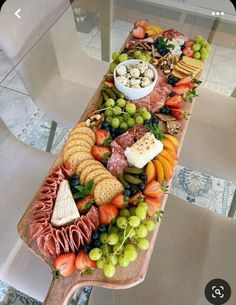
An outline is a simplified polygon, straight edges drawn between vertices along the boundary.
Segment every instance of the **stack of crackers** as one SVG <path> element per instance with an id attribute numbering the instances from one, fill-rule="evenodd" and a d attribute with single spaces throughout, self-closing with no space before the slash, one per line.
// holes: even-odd
<path id="1" fill-rule="evenodd" d="M 80 176 L 80 183 L 84 185 L 93 179 L 93 188 L 92 192 L 94 196 L 97 206 L 105 203 L 109 203 L 114 196 L 123 191 L 123 187 L 119 180 L 115 177 L 98 161 L 94 159 L 91 153 L 91 149 L 95 142 L 95 135 L 94 131 L 90 128 L 86 126 L 85 121 L 77 124 L 75 128 L 71 132 L 64 146 L 63 155 L 63 160 L 69 162 L 73 168 L 73 172 Z"/>
<path id="2" fill-rule="evenodd" d="M 93 192 L 96 204 L 99 205 L 106 203 L 110 203 L 111 200 L 114 196 L 123 191 L 123 187 L 121 183 L 98 161 L 94 160 L 85 160 L 80 163 L 76 169 L 76 173 L 80 176 L 80 180 L 81 184 L 85 184 L 92 180 L 93 180 L 93 188 L 92 192 Z"/>
<path id="3" fill-rule="evenodd" d="M 179 78 L 183 78 L 189 75 L 192 75 L 194 78 L 203 68 L 203 62 L 190 57 L 184 56 L 183 56 L 181 60 L 175 65 L 173 70 L 172 73 L 175 76 Z"/>
<path id="4" fill-rule="evenodd" d="M 95 135 L 94 131 L 90 128 L 86 126 L 85 122 L 81 122 L 76 125 L 76 126 L 71 132 L 64 146 L 63 155 L 63 159 L 64 161 L 68 161 L 72 166 L 74 172 L 75 172 L 77 167 L 82 161 L 87 160 L 92 160 L 94 159 L 91 153 L 91 149 L 92 147 L 95 143 Z"/>

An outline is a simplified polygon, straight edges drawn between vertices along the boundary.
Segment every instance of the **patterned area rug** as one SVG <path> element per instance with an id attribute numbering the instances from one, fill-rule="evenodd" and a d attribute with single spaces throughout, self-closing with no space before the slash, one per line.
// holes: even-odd
<path id="1" fill-rule="evenodd" d="M 227 215 L 231 204 L 234 192 L 236 188 L 236 184 L 230 181 L 225 180 L 207 175 L 181 166 L 177 166 L 170 191 L 170 193 L 178 197 L 187 201 L 191 204 L 195 204 L 221 214 Z M 9 286 L 0 280 L 0 305 L 40 305 L 43 304 L 34 299 Z M 90 286 L 85 286 L 82 290 L 75 293 L 69 305 L 88 305 L 89 297 L 92 287 Z"/>

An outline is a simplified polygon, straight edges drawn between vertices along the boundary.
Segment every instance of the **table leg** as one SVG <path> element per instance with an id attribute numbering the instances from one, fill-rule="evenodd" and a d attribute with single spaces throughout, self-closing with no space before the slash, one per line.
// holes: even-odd
<path id="1" fill-rule="evenodd" d="M 57 125 L 58 124 L 54 121 L 52 121 L 50 131 L 48 140 L 46 150 L 46 152 L 51 152 L 52 146 L 54 139 L 56 131 Z"/>
<path id="2" fill-rule="evenodd" d="M 109 62 L 110 62 L 111 51 L 112 31 L 112 25 L 113 5 L 113 0 L 108 1 L 106 0 L 102 0 L 101 3 L 101 11 L 100 9 L 101 15 L 101 48 L 102 60 Z"/>
<path id="3" fill-rule="evenodd" d="M 236 210 L 236 189 L 232 200 L 232 201 L 229 212 L 228 213 L 228 217 L 232 217 L 233 218 L 235 214 Z"/>

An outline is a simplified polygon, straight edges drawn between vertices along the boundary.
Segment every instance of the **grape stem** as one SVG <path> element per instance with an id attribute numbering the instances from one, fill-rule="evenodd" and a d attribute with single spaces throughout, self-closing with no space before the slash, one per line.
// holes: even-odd
<path id="1" fill-rule="evenodd" d="M 107 109 L 112 109 L 113 111 L 113 108 L 111 107 L 104 107 L 106 108 L 99 109 L 91 113 L 94 114 L 95 114 L 95 113 L 103 111 Z M 121 113 L 125 113 L 127 112 L 121 111 Z"/>
<path id="2" fill-rule="evenodd" d="M 124 234 L 124 239 L 121 244 L 118 248 L 118 249 L 112 254 L 115 255 L 119 252 L 120 248 L 121 250 L 123 246 L 126 241 L 129 237 L 131 233 L 134 229 L 135 228 L 131 228 L 131 229 L 127 235 L 128 236 L 125 236 L 126 234 L 126 228 L 125 226 Z"/>

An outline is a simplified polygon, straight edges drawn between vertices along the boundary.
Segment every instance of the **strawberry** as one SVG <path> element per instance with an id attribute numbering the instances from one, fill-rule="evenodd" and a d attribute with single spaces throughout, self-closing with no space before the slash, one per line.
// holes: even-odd
<path id="1" fill-rule="evenodd" d="M 94 202 L 93 196 L 92 195 L 88 195 L 83 198 L 76 201 L 76 205 L 79 211 L 79 212 L 83 214 L 83 213 L 87 212 L 87 211 L 91 206 Z"/>
<path id="2" fill-rule="evenodd" d="M 182 103 L 183 100 L 181 96 L 175 95 L 171 97 L 166 100 L 165 105 L 167 106 L 176 108 L 181 107 Z M 173 86 L 172 90 L 172 92 L 174 88 Z"/>
<path id="3" fill-rule="evenodd" d="M 190 48 L 192 47 L 187 47 L 186 49 L 186 46 L 183 50 L 183 54 L 186 56 L 191 57 L 193 57 L 194 53 L 194 51 Z"/>
<path id="4" fill-rule="evenodd" d="M 187 118 L 190 113 L 186 110 L 181 109 L 171 108 L 170 110 L 170 114 L 178 120 L 180 120 L 187 119 Z"/>
<path id="5" fill-rule="evenodd" d="M 115 85 L 114 84 L 112 81 L 106 80 L 104 81 L 104 85 L 106 85 L 110 88 L 111 88 Z"/>
<path id="6" fill-rule="evenodd" d="M 181 85 L 173 87 L 172 88 L 172 92 L 177 93 L 175 94 L 181 95 L 188 91 L 189 90 L 189 86 L 185 84 L 186 85 Z"/>
<path id="7" fill-rule="evenodd" d="M 188 85 L 193 82 L 192 77 L 191 76 L 187 76 L 179 80 L 176 84 L 176 86 L 184 85 Z"/>
<path id="8" fill-rule="evenodd" d="M 193 43 L 193 41 L 189 41 L 185 43 L 184 46 L 186 48 L 192 47 Z"/>
<path id="9" fill-rule="evenodd" d="M 75 265 L 75 254 L 73 253 L 65 253 L 67 254 L 58 255 L 54 261 L 54 267 L 55 269 L 53 271 L 54 275 L 56 278 L 60 275 L 64 276 L 65 277 L 69 276 L 73 272 Z"/>
<path id="10" fill-rule="evenodd" d="M 109 147 L 94 145 L 92 148 L 91 152 L 94 158 L 99 161 L 103 162 L 107 161 L 107 160 L 111 154 L 111 151 Z"/>
<path id="11" fill-rule="evenodd" d="M 132 32 L 132 36 L 137 39 L 143 39 L 145 36 L 145 32 L 144 28 L 139 26 L 139 27 L 133 29 Z"/>
<path id="12" fill-rule="evenodd" d="M 83 273 L 90 273 L 91 269 L 95 267 L 96 263 L 96 262 L 91 260 L 89 257 L 88 253 L 82 250 L 80 250 L 77 255 L 75 261 L 75 268 L 82 272 Z"/>
<path id="13" fill-rule="evenodd" d="M 117 194 L 116 196 L 112 198 L 111 204 L 115 206 L 120 209 L 126 207 L 128 202 L 127 198 L 122 194 Z"/>
<path id="14" fill-rule="evenodd" d="M 140 201 L 142 201 L 144 197 L 141 191 L 138 192 L 129 198 L 129 203 L 133 205 L 137 205 Z"/>
<path id="15" fill-rule="evenodd" d="M 151 197 L 145 197 L 144 201 L 147 205 L 148 206 L 147 215 L 151 217 L 159 210 L 160 210 L 161 206 L 160 202 L 156 199 Z"/>
<path id="16" fill-rule="evenodd" d="M 158 198 L 162 196 L 164 192 L 163 193 L 162 187 L 160 183 L 154 180 L 150 182 L 145 188 L 143 192 L 145 196 L 151 197 L 153 198 L 157 198 L 158 196 Z"/>
<path id="17" fill-rule="evenodd" d="M 111 223 L 111 221 L 115 219 L 118 215 L 118 211 L 117 207 L 111 204 L 104 204 L 99 206 L 99 212 L 100 224 L 102 224 L 107 225 Z"/>
<path id="18" fill-rule="evenodd" d="M 146 21 L 144 20 L 136 20 L 134 23 L 134 28 L 136 28 L 140 27 L 145 28 L 146 24 Z"/>
<path id="19" fill-rule="evenodd" d="M 100 130 L 96 130 L 95 136 L 96 138 L 96 144 L 100 146 L 107 146 L 111 143 L 112 139 L 110 133 L 105 129 L 98 129 Z"/>

